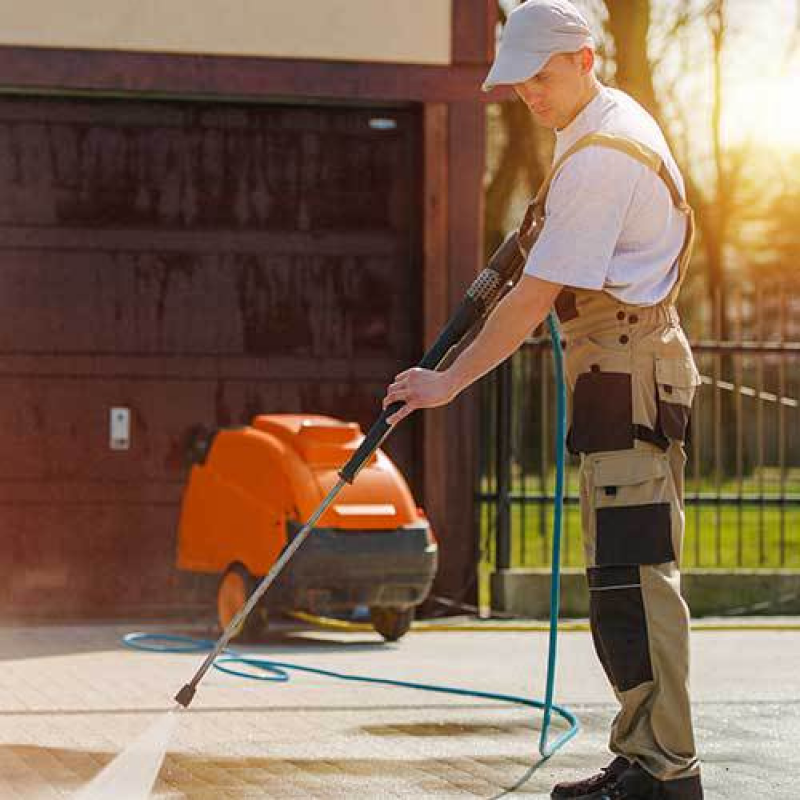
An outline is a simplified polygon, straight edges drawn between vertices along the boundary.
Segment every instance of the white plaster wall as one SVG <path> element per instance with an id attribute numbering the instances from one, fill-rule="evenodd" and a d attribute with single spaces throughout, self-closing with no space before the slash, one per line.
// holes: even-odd
<path id="1" fill-rule="evenodd" d="M 215 54 L 430 64 L 447 65 L 451 60 L 451 0 L 0 0 L 0 44 L 158 52 Z"/>

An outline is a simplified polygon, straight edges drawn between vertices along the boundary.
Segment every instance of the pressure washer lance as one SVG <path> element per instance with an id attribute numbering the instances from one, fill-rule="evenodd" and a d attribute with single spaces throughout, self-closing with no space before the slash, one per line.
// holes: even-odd
<path id="1" fill-rule="evenodd" d="M 465 296 L 439 336 L 417 365 L 422 368 L 435 369 L 442 366 L 467 337 L 468 333 L 482 321 L 519 278 L 526 260 L 521 247 L 521 234 L 516 230 L 509 235 L 492 256 L 486 268 L 481 272 L 467 291 Z M 286 547 L 279 558 L 258 585 L 248 600 L 230 622 L 190 682 L 183 686 L 174 698 L 185 709 L 192 702 L 198 684 L 269 587 L 310 533 L 316 523 L 345 485 L 352 484 L 359 472 L 388 435 L 392 427 L 386 420 L 404 405 L 401 400 L 388 406 L 371 428 L 356 451 L 339 473 L 340 478 L 305 525 Z"/>

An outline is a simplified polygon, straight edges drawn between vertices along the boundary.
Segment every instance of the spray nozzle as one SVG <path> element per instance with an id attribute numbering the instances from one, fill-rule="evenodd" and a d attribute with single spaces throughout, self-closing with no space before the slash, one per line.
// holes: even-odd
<path id="1" fill-rule="evenodd" d="M 183 686 L 174 698 L 176 702 L 185 708 L 187 708 L 193 700 L 196 690 L 195 686 L 190 683 Z"/>

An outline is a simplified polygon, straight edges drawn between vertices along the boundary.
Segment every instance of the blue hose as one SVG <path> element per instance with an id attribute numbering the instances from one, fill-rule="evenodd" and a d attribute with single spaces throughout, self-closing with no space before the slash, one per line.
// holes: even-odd
<path id="1" fill-rule="evenodd" d="M 577 734 L 579 726 L 576 720 L 571 728 L 551 744 L 546 741 L 552 712 L 555 708 L 553 702 L 556 667 L 558 624 L 560 601 L 560 580 L 561 546 L 564 496 L 566 421 L 566 388 L 560 332 L 555 312 L 551 311 L 548 316 L 548 325 L 552 346 L 556 395 L 556 435 L 555 439 L 556 471 L 556 482 L 553 515 L 553 542 L 551 576 L 550 623 L 548 658 L 543 722 L 539 744 L 539 751 L 543 758 L 548 758 L 569 740 Z"/>
<path id="2" fill-rule="evenodd" d="M 555 315 L 552 311 L 547 320 L 552 343 L 557 400 L 556 453 L 556 482 L 554 504 L 550 626 L 545 701 L 443 685 L 427 684 L 341 673 L 296 664 L 241 655 L 229 648 L 213 663 L 216 669 L 235 676 L 272 682 L 288 682 L 291 670 L 341 680 L 413 689 L 510 703 L 544 710 L 543 721 L 539 744 L 539 752 L 544 759 L 549 758 L 578 733 L 580 725 L 575 715 L 566 708 L 554 703 L 554 698 L 560 590 L 560 553 L 564 491 L 566 415 L 566 391 L 559 326 Z M 135 649 L 167 653 L 210 651 L 215 645 L 214 641 L 174 635 L 133 632 L 125 635 L 122 640 L 125 646 Z M 554 712 L 569 724 L 569 728 L 552 742 L 548 743 L 548 734 Z M 232 668 L 232 663 L 247 666 L 250 671 Z"/>

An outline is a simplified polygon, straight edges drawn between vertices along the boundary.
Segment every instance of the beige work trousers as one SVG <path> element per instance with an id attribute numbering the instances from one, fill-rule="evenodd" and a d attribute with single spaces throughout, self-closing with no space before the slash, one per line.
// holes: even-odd
<path id="1" fill-rule="evenodd" d="M 580 455 L 581 512 L 590 600 L 590 620 L 595 649 L 621 706 L 611 728 L 610 750 L 637 763 L 660 782 L 664 799 L 697 800 L 703 797 L 693 732 L 689 694 L 689 611 L 680 593 L 680 566 L 684 532 L 683 483 L 691 405 L 700 378 L 674 306 L 636 307 L 623 304 L 606 293 L 569 289 L 562 292 L 556 305 L 566 344 L 566 367 L 570 404 L 569 448 Z"/>

